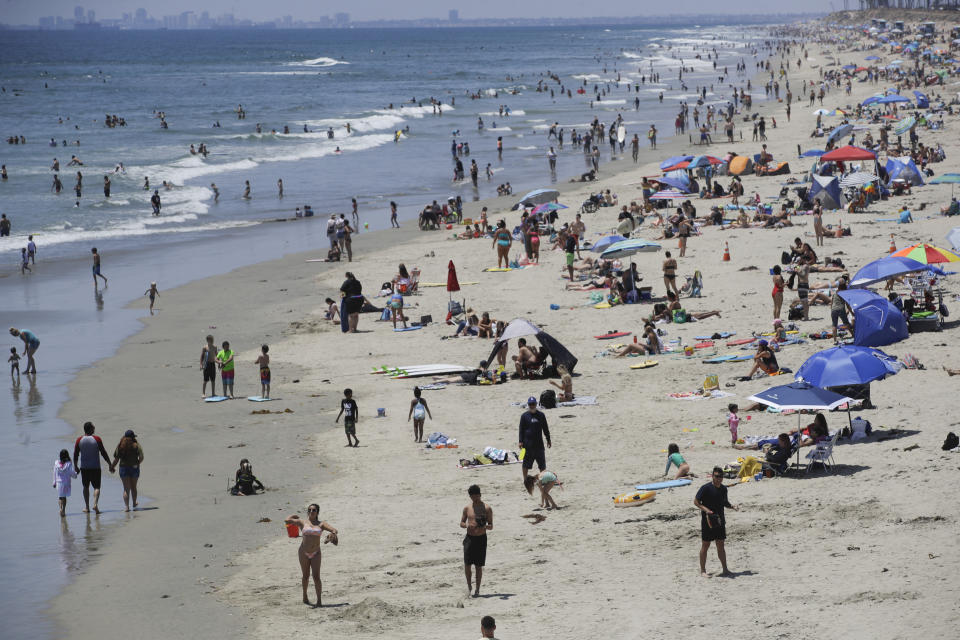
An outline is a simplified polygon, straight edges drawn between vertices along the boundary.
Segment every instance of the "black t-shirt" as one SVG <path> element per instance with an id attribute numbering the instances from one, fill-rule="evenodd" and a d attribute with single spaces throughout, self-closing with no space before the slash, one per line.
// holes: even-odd
<path id="1" fill-rule="evenodd" d="M 346 279 L 339 290 L 344 293 L 345 297 L 358 296 L 362 294 L 362 286 L 358 280 L 354 278 L 355 279 Z"/>
<path id="2" fill-rule="evenodd" d="M 727 487 L 723 485 L 716 487 L 711 481 L 701 487 L 696 494 L 696 499 L 705 507 L 714 513 L 719 519 L 722 525 L 724 522 L 724 507 L 730 506 L 727 495 Z M 701 510 L 701 518 L 702 526 L 706 527 L 707 514 Z"/>
<path id="3" fill-rule="evenodd" d="M 534 450 L 540 450 L 544 449 L 544 443 L 543 438 L 546 437 L 546 441 L 550 443 L 550 435 L 545 415 L 538 410 L 532 413 L 525 410 L 521 417 L 519 425 L 519 442 L 523 443 L 526 448 Z"/>
<path id="4" fill-rule="evenodd" d="M 350 398 L 341 400 L 341 406 L 345 419 L 349 418 L 350 419 L 355 420 L 358 410 L 358 405 L 354 399 Z"/>
<path id="5" fill-rule="evenodd" d="M 567 253 L 575 253 L 577 244 L 577 239 L 571 234 L 567 236 L 565 244 L 565 249 Z"/>

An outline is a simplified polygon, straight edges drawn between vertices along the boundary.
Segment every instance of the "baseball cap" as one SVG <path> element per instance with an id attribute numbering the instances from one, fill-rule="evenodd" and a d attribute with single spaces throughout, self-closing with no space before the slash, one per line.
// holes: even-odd
<path id="1" fill-rule="evenodd" d="M 536 398 L 532 396 L 528 398 L 527 404 L 537 404 L 538 402 Z"/>
<path id="2" fill-rule="evenodd" d="M 133 430 L 128 429 L 124 434 L 124 437 L 135 438 L 135 434 Z"/>

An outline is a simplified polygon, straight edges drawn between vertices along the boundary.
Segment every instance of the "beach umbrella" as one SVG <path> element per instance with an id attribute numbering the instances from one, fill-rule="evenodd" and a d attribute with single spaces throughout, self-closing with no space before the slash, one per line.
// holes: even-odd
<path id="1" fill-rule="evenodd" d="M 819 157 L 824 155 L 825 151 L 821 150 L 811 149 L 813 150 L 808 150 L 802 153 L 800 157 Z"/>
<path id="2" fill-rule="evenodd" d="M 626 257 L 642 252 L 655 252 L 661 249 L 660 245 L 644 239 L 637 238 L 622 241 L 609 246 L 606 250 L 601 253 L 601 258 L 609 260 Z"/>
<path id="3" fill-rule="evenodd" d="M 927 265 L 914 259 L 893 255 L 870 262 L 855 273 L 850 283 L 851 287 L 864 287 L 909 273 L 926 270 Z"/>
<path id="4" fill-rule="evenodd" d="M 854 314 L 853 345 L 865 347 L 876 347 L 892 344 L 909 338 L 909 331 L 906 317 L 901 309 L 885 297 L 866 289 L 848 289 L 838 291 L 838 295 L 850 306 Z"/>
<path id="5" fill-rule="evenodd" d="M 901 367 L 894 357 L 874 348 L 849 345 L 840 345 L 816 353 L 805 361 L 796 372 L 795 379 L 821 388 L 866 384 L 896 374 Z"/>
<path id="6" fill-rule="evenodd" d="M 876 95 L 869 97 L 861 102 L 861 106 L 867 106 L 871 104 L 879 102 L 879 101 L 883 96 Z"/>
<path id="7" fill-rule="evenodd" d="M 880 57 L 875 55 L 871 55 L 866 57 L 865 60 L 870 61 L 878 60 L 881 58 Z"/>
<path id="8" fill-rule="evenodd" d="M 856 65 L 852 64 L 849 64 L 845 65 L 841 68 L 848 70 L 855 69 L 856 67 Z"/>
<path id="9" fill-rule="evenodd" d="M 627 238 L 621 235 L 613 234 L 614 235 L 606 236 L 600 239 L 592 246 L 591 250 L 595 252 L 601 252 L 608 247 L 614 244 L 627 240 Z"/>
<path id="10" fill-rule="evenodd" d="M 866 149 L 849 145 L 832 150 L 821 157 L 821 161 L 840 161 L 863 160 L 873 160 L 877 157 L 875 153 Z M 852 125 L 846 125 L 851 127 L 852 131 Z"/>
<path id="11" fill-rule="evenodd" d="M 865 185 L 878 180 L 877 176 L 867 172 L 859 171 L 842 177 L 839 182 L 840 182 L 841 187 L 857 187 Z"/>
<path id="12" fill-rule="evenodd" d="M 659 166 L 661 170 L 668 170 L 666 169 L 683 162 L 687 162 L 694 158 L 692 155 L 683 155 L 671 157 L 661 162 Z"/>
<path id="13" fill-rule="evenodd" d="M 515 210 L 523 206 L 533 206 L 555 200 L 559 197 L 559 191 L 552 189 L 539 189 L 530 192 L 523 196 L 511 209 Z"/>
<path id="14" fill-rule="evenodd" d="M 533 214 L 538 214 L 546 212 L 550 212 L 568 208 L 568 206 L 559 203 L 553 202 L 548 202 L 536 206 L 532 211 Z"/>
<path id="15" fill-rule="evenodd" d="M 659 191 L 650 196 L 649 200 L 661 200 L 680 199 L 684 199 L 688 197 L 686 194 L 676 189 L 665 190 Z"/>
<path id="16" fill-rule="evenodd" d="M 946 173 L 939 176 L 932 178 L 929 182 L 929 184 L 955 184 L 960 183 L 960 174 L 956 173 Z"/>
<path id="17" fill-rule="evenodd" d="M 839 126 L 831 132 L 827 139 L 826 144 L 829 145 L 829 143 L 842 138 L 846 136 L 852 132 L 855 127 L 851 124 L 845 124 Z"/>
<path id="18" fill-rule="evenodd" d="M 902 96 L 894 94 L 879 99 L 878 103 L 882 104 L 911 102 L 910 99 L 905 96 Z"/>
<path id="19" fill-rule="evenodd" d="M 950 251 L 931 245 L 924 243 L 920 243 L 900 250 L 891 254 L 891 257 L 902 257 L 914 260 L 925 265 L 937 263 L 956 262 L 960 262 L 960 256 Z"/>
<path id="20" fill-rule="evenodd" d="M 722 164 L 722 160 L 712 156 L 704 155 L 698 155 L 689 162 L 688 168 L 692 169 L 694 168 L 705 167 L 709 165 L 717 165 Z"/>
<path id="21" fill-rule="evenodd" d="M 821 108 L 814 111 L 812 115 L 829 115 L 831 114 L 830 110 L 824 109 L 825 108 Z"/>
<path id="22" fill-rule="evenodd" d="M 908 116 L 894 125 L 894 130 L 897 135 L 901 135 L 909 131 L 916 123 L 916 119 L 912 116 Z"/>
<path id="23" fill-rule="evenodd" d="M 960 251 L 960 227 L 955 227 L 947 233 L 946 237 L 948 241 L 956 251 Z"/>
<path id="24" fill-rule="evenodd" d="M 448 272 L 446 290 L 451 293 L 460 291 L 460 286 L 458 280 L 455 265 L 451 259 L 448 263 Z"/>

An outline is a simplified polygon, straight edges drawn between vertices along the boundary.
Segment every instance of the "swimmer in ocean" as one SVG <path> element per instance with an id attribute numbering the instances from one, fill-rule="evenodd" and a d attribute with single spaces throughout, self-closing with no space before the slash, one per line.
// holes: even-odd
<path id="1" fill-rule="evenodd" d="M 210 187 L 212 190 L 214 194 L 214 202 L 218 202 L 219 197 L 220 193 L 219 190 L 215 184 L 216 183 L 211 183 Z"/>
<path id="2" fill-rule="evenodd" d="M 251 188 L 249 180 L 245 180 L 245 186 L 243 194 L 243 199 L 251 199 Z"/>
<path id="3" fill-rule="evenodd" d="M 144 177 L 144 181 L 143 190 L 148 191 L 150 190 L 150 186 L 149 179 L 148 177 Z"/>
<path id="4" fill-rule="evenodd" d="M 283 181 L 282 179 L 278 179 L 277 184 L 278 192 L 278 196 L 279 198 L 283 198 Z"/>

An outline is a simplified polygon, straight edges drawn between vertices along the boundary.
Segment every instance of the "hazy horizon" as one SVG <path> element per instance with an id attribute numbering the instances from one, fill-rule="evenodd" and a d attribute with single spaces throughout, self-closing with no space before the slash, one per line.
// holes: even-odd
<path id="1" fill-rule="evenodd" d="M 309 2 L 305 0 L 276 0 L 270 3 L 263 3 L 252 0 L 211 0 L 201 3 L 182 0 L 171 0 L 160 6 L 141 0 L 48 0 L 41 3 L 25 0 L 5 0 L 2 22 L 9 24 L 36 24 L 39 18 L 49 16 L 73 17 L 76 6 L 95 11 L 97 19 L 117 19 L 142 7 L 155 19 L 191 10 L 198 14 L 206 10 L 213 17 L 227 13 L 233 13 L 237 19 L 272 20 L 289 14 L 296 20 L 310 21 L 339 12 L 349 13 L 352 20 L 446 18 L 449 10 L 457 9 L 462 20 L 482 18 L 572 18 L 657 15 L 704 15 L 757 13 L 756 1 L 732 0 L 722 3 L 699 0 L 675 0 L 669 3 L 640 2 L 625 0 L 609 0 L 599 9 L 588 4 L 569 0 L 529 0 L 521 4 L 511 0 L 489 0 L 481 5 L 444 0 L 411 0 L 402 4 L 385 0 L 353 0 L 349 2 Z M 791 0 L 769 0 L 762 5 L 762 14 L 830 11 L 834 5 L 828 0 L 812 0 L 801 5 Z"/>

